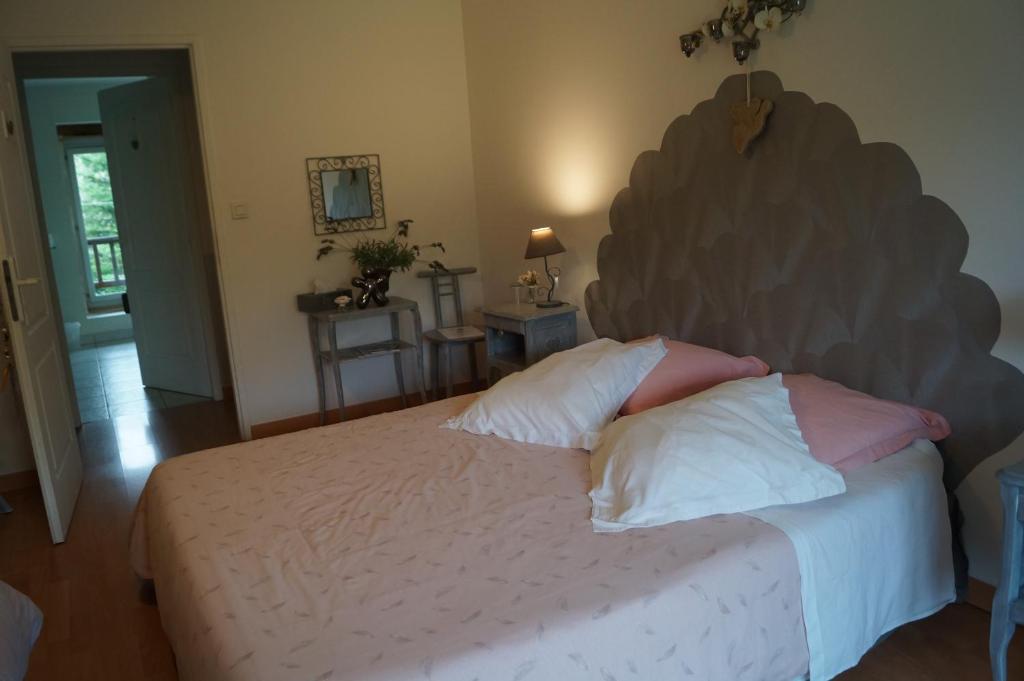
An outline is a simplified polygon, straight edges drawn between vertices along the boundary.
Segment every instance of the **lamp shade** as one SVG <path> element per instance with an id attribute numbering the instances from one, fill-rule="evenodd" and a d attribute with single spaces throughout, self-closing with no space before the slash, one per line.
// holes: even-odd
<path id="1" fill-rule="evenodd" d="M 560 243 L 551 227 L 540 227 L 532 229 L 525 255 L 525 259 L 531 259 L 549 256 L 565 252 L 564 246 Z"/>

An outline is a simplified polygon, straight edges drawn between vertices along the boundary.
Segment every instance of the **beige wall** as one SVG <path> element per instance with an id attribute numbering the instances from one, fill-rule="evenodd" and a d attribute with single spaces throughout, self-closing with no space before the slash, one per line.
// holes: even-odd
<path id="1" fill-rule="evenodd" d="M 343 256 L 316 263 L 304 159 L 311 156 L 376 153 L 381 156 L 386 213 L 391 221 L 414 218 L 414 239 L 445 241 L 449 247 L 448 264 L 479 265 L 461 13 L 458 1 L 328 0 L 282 3 L 276 0 L 155 2 L 36 0 L 30 3 L 4 3 L 0 12 L 0 36 L 13 47 L 52 44 L 143 45 L 195 41 L 198 47 L 198 93 L 207 155 L 237 391 L 248 425 L 316 411 L 315 385 L 304 317 L 295 311 L 294 294 L 307 290 L 314 276 L 339 284 L 352 277 L 351 267 Z M 390 359 L 374 359 L 355 365 L 346 374 L 347 398 L 353 403 L 396 394 Z M 426 283 L 408 274 L 395 277 L 392 293 L 419 299 L 427 328 L 434 317 Z M 480 304 L 479 279 L 465 282 L 468 306 Z M 248 220 L 230 220 L 229 203 L 249 203 Z M 387 329 L 369 324 L 353 329 L 361 341 Z"/>
<path id="2" fill-rule="evenodd" d="M 552 224 L 569 252 L 561 257 L 566 287 L 562 297 L 581 305 L 584 286 L 595 277 L 596 248 L 608 228 L 607 215 L 613 195 L 626 184 L 633 160 L 641 150 L 657 148 L 668 123 L 714 93 L 722 78 L 737 71 L 726 46 L 713 46 L 687 62 L 678 49 L 677 36 L 721 8 L 718 1 L 532 0 L 510 3 L 499 0 L 466 0 L 463 4 L 485 299 L 489 302 L 508 298 L 507 284 L 527 265 L 522 259 L 529 227 Z M 753 66 L 777 71 L 788 89 L 805 91 L 817 100 L 835 102 L 853 117 L 865 141 L 896 141 L 916 160 L 926 192 L 942 197 L 957 211 L 970 230 L 971 243 L 965 269 L 986 279 L 1003 304 L 1005 326 L 995 353 L 1024 368 L 1024 281 L 1019 262 L 1024 249 L 1022 173 L 1024 91 L 1017 45 L 999 34 L 998 27 L 1024 23 L 1024 6 L 1017 0 L 980 3 L 938 2 L 813 2 L 804 16 L 787 25 L 782 35 L 767 35 Z M 997 576 L 996 549 L 1001 525 L 993 469 L 1023 455 L 1024 443 L 1020 442 L 976 471 L 962 489 L 968 520 L 967 538 L 975 575 L 993 582 Z"/>

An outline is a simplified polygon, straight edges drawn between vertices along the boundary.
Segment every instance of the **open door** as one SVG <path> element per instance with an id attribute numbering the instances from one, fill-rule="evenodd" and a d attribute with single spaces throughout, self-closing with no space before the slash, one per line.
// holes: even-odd
<path id="1" fill-rule="evenodd" d="M 98 96 L 134 333 L 143 383 L 148 387 L 216 398 L 204 315 L 206 290 L 201 281 L 202 273 L 196 235 L 197 213 L 181 102 L 172 80 L 153 78 L 101 91 Z"/>
<path id="2" fill-rule="evenodd" d="M 74 408 L 64 361 L 54 295 L 47 276 L 45 254 L 29 177 L 23 127 L 19 119 L 10 51 L 0 42 L 0 282 L 0 292 L 4 297 L 4 312 L 23 393 L 27 424 L 53 541 L 58 544 L 66 539 L 82 480 L 82 464 L 75 428 Z"/>

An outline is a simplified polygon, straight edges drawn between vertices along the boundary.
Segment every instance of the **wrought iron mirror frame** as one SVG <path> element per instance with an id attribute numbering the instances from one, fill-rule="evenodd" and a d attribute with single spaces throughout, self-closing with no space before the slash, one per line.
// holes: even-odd
<path id="1" fill-rule="evenodd" d="M 379 154 L 365 154 L 348 156 L 316 157 L 305 159 L 315 234 L 321 235 L 386 229 L 386 224 Z M 327 214 L 322 179 L 322 172 L 353 169 L 366 168 L 370 197 L 372 215 L 360 218 L 332 219 Z"/>

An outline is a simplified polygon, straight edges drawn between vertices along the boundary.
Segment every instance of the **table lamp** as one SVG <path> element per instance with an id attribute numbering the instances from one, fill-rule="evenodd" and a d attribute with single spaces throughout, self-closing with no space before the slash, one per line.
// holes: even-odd
<path id="1" fill-rule="evenodd" d="M 549 268 L 546 257 L 565 252 L 564 246 L 560 243 L 551 227 L 546 226 L 532 229 L 525 255 L 526 260 L 544 257 L 544 270 L 549 280 L 549 286 L 546 301 L 536 302 L 537 307 L 543 308 L 558 307 L 564 302 L 552 299 L 557 285 L 560 272 L 559 268 Z"/>

